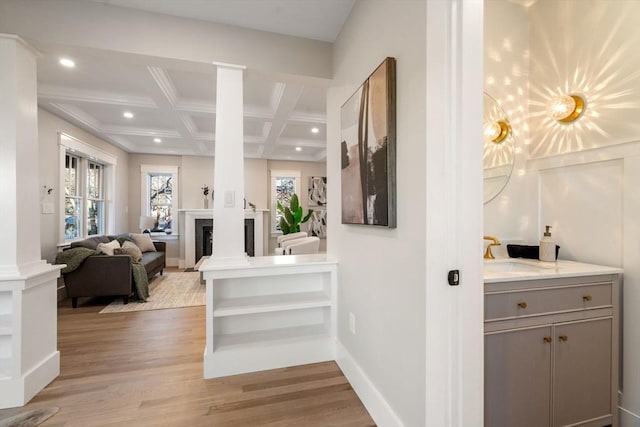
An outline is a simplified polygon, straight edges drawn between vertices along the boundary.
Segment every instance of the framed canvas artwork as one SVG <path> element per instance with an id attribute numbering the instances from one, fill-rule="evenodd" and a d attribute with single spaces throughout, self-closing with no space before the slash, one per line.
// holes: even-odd
<path id="1" fill-rule="evenodd" d="M 395 58 L 386 58 L 345 103 L 341 108 L 341 211 L 343 224 L 358 224 L 380 226 L 396 228 L 396 195 L 395 120 Z"/>

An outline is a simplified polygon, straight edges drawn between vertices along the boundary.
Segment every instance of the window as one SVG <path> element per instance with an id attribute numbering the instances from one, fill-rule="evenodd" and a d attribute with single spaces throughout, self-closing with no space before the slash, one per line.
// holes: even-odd
<path id="1" fill-rule="evenodd" d="M 141 165 L 141 206 L 140 215 L 153 218 L 154 225 L 151 231 L 166 231 L 170 230 L 174 231 L 178 231 L 177 219 L 174 215 L 178 208 L 178 167 L 174 166 L 150 165 Z"/>
<path id="2" fill-rule="evenodd" d="M 149 199 L 149 212 L 155 217 L 158 224 L 154 231 L 163 231 L 167 228 L 171 228 L 171 224 L 172 218 L 171 214 L 172 202 L 172 174 L 154 174 L 152 173 L 148 175 L 150 192 Z"/>
<path id="3" fill-rule="evenodd" d="M 107 230 L 114 230 L 114 212 L 113 193 L 116 161 L 115 157 L 94 147 L 65 134 L 59 134 L 60 173 L 60 187 L 64 189 L 60 194 L 60 203 L 63 207 L 62 211 L 61 226 L 61 242 L 85 238 L 90 236 L 107 234 Z"/>
<path id="4" fill-rule="evenodd" d="M 66 153 L 64 176 L 65 185 L 64 190 L 65 197 L 64 206 L 64 240 L 70 240 L 87 236 L 104 234 L 104 216 L 103 181 L 103 165 L 70 153 Z"/>
<path id="5" fill-rule="evenodd" d="M 300 197 L 299 187 L 300 175 L 300 171 L 287 171 L 271 170 L 271 209 L 272 215 L 271 228 L 271 232 L 275 234 L 280 234 L 281 232 L 279 223 L 282 213 L 277 208 L 277 202 L 280 202 L 283 206 L 287 206 L 290 204 L 291 196 L 295 193 Z"/>
<path id="6" fill-rule="evenodd" d="M 65 183 L 64 220 L 64 239 L 69 240 L 81 237 L 82 224 L 81 222 L 82 218 L 81 214 L 82 210 L 82 198 L 79 191 L 79 175 L 78 170 L 79 158 L 66 153 L 65 160 L 65 170 L 64 177 Z"/>
<path id="7" fill-rule="evenodd" d="M 97 235 L 104 234 L 104 213 L 103 184 L 103 165 L 89 161 L 88 163 L 87 180 L 87 194 L 88 226 L 87 235 Z"/>

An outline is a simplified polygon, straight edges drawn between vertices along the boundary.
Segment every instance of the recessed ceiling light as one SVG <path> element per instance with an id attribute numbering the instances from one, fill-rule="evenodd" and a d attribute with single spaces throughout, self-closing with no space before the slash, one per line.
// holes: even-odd
<path id="1" fill-rule="evenodd" d="M 296 147 L 295 149 L 296 151 L 300 151 L 303 149 L 300 147 Z"/>
<path id="2" fill-rule="evenodd" d="M 73 60 L 66 58 L 60 58 L 59 60 L 59 64 L 63 66 L 68 68 L 72 68 L 75 67 L 75 63 Z"/>
<path id="3" fill-rule="evenodd" d="M 319 133 L 319 128 L 317 127 L 313 127 L 312 129 L 311 127 L 311 132 L 315 134 L 318 133 Z"/>
<path id="4" fill-rule="evenodd" d="M 155 138 L 152 140 L 156 143 L 160 143 L 163 141 L 159 138 Z"/>
<path id="5" fill-rule="evenodd" d="M 134 116 L 132 112 L 126 111 L 123 113 L 123 117 L 127 118 L 128 119 L 132 119 Z"/>

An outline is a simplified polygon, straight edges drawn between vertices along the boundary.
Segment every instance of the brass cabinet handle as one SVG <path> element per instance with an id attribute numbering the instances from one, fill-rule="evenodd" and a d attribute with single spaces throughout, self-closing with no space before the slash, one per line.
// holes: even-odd
<path id="1" fill-rule="evenodd" d="M 584 296 L 583 297 L 583 301 L 588 302 L 586 301 L 590 301 L 592 300 L 592 296 L 590 295 L 586 295 Z"/>
<path id="2" fill-rule="evenodd" d="M 519 302 L 517 305 L 519 308 L 524 309 L 527 307 L 527 303 L 525 302 Z"/>
<path id="3" fill-rule="evenodd" d="M 568 341 L 568 337 L 565 335 L 561 335 L 557 338 L 559 338 L 559 340 L 564 342 Z"/>
<path id="4" fill-rule="evenodd" d="M 553 342 L 552 341 L 552 337 L 550 336 L 546 336 L 543 338 L 544 342 L 549 343 Z"/>

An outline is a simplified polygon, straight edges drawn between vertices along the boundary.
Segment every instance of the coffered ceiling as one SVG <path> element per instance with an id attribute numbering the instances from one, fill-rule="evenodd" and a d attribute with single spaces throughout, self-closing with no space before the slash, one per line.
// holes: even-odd
<path id="1" fill-rule="evenodd" d="M 214 66 L 159 58 L 86 49 L 40 49 L 44 53 L 38 60 L 38 97 L 40 106 L 97 136 L 131 153 L 213 156 L 215 142 L 216 94 L 216 72 Z M 326 82 L 315 80 L 310 84 L 301 79 L 278 78 L 247 72 L 244 81 L 244 139 L 245 157 L 287 160 L 325 161 L 326 153 Z M 219 7 L 231 2 L 221 0 L 191 1 L 204 11 L 206 4 Z M 64 67 L 58 61 L 63 57 L 76 61 L 73 68 Z M 340 28 L 350 8 L 340 8 L 338 19 Z M 274 11 L 287 1 L 260 0 L 262 4 L 272 3 Z M 148 5 L 151 2 L 132 2 L 133 6 Z M 152 5 L 176 4 L 157 0 Z M 118 3 L 114 0 L 100 0 L 101 3 Z M 323 36 L 335 39 L 337 33 L 334 27 L 333 35 Z M 301 2 L 295 2 L 308 5 L 325 2 Z M 133 118 L 124 117 L 125 112 L 132 113 Z"/>

